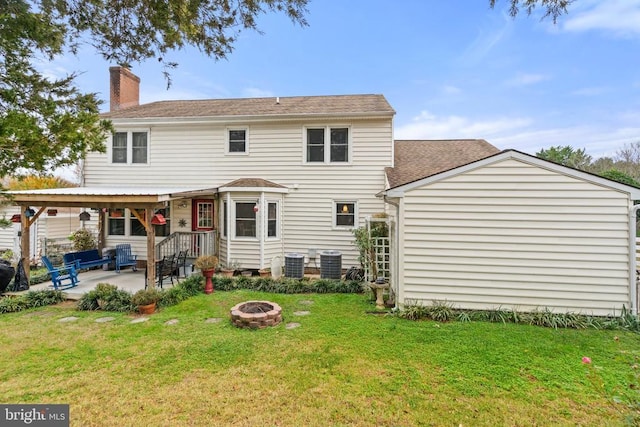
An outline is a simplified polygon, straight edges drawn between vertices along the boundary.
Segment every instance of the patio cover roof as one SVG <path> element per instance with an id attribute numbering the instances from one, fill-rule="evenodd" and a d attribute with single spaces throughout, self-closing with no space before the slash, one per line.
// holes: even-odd
<path id="1" fill-rule="evenodd" d="M 195 197 L 214 194 L 218 192 L 217 188 L 196 188 L 164 187 L 160 188 L 144 187 L 73 187 L 66 188 L 12 191 L 7 192 L 11 198 L 10 203 L 21 206 L 21 221 L 22 225 L 21 244 L 21 255 L 27 276 L 29 279 L 30 228 L 37 219 L 48 206 L 65 207 L 110 208 L 128 207 L 134 215 L 144 226 L 147 233 L 147 261 L 155 260 L 155 230 L 144 218 L 152 218 L 155 209 L 172 200 Z M 155 268 L 147 268 L 147 286 L 155 287 Z M 30 206 L 40 207 L 33 217 L 27 217 L 25 211 Z M 143 214 L 138 210 L 145 210 Z"/>
<path id="2" fill-rule="evenodd" d="M 131 208 L 146 208 L 156 206 L 172 200 L 214 194 L 218 192 L 217 188 L 154 187 L 73 187 L 71 188 L 64 188 L 33 190 L 10 191 L 6 192 L 12 197 L 12 204 L 24 206 L 43 206 L 100 208 L 104 207 L 109 208 L 125 206 Z"/>

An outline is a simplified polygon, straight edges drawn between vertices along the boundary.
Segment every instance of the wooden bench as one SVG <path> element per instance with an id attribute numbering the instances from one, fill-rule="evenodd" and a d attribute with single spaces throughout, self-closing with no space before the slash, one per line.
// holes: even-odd
<path id="1" fill-rule="evenodd" d="M 73 265 L 78 270 L 101 266 L 112 261 L 109 257 L 101 257 L 97 249 L 88 250 L 68 253 L 63 255 L 64 265 Z"/>

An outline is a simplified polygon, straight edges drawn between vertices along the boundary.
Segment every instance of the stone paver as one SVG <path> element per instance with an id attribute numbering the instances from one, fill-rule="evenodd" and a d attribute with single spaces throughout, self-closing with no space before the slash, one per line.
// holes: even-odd
<path id="1" fill-rule="evenodd" d="M 165 325 L 174 325 L 180 322 L 179 321 L 178 319 L 171 319 L 167 321 L 166 320 Z"/>
<path id="2" fill-rule="evenodd" d="M 301 325 L 302 324 L 293 322 L 291 323 L 287 323 L 285 327 L 288 330 L 297 328 L 301 326 Z"/>
<path id="3" fill-rule="evenodd" d="M 113 317 L 103 317 L 95 320 L 95 322 L 100 323 L 104 323 L 113 321 L 116 319 Z"/>
<path id="4" fill-rule="evenodd" d="M 314 301 L 310 300 L 303 300 L 299 301 L 300 304 L 305 305 L 310 305 L 314 304 Z"/>
<path id="5" fill-rule="evenodd" d="M 292 313 L 297 316 L 305 316 L 310 314 L 312 312 L 308 311 L 295 311 L 297 312 Z"/>
<path id="6" fill-rule="evenodd" d="M 145 322 L 149 320 L 149 318 L 147 317 L 139 317 L 134 319 L 129 323 L 135 324 Z"/>
<path id="7" fill-rule="evenodd" d="M 71 317 L 66 317 L 59 319 L 59 322 L 64 323 L 73 322 L 79 319 L 80 318 L 73 316 L 69 316 Z"/>
<path id="8" fill-rule="evenodd" d="M 205 321 L 205 323 L 219 323 L 224 319 L 220 318 L 207 318 Z"/>

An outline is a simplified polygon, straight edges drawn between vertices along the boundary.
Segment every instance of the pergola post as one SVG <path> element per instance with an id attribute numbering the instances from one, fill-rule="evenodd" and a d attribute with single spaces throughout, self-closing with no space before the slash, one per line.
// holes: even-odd
<path id="1" fill-rule="evenodd" d="M 23 205 L 20 207 L 21 211 L 21 262 L 23 263 L 23 267 L 27 280 L 30 281 L 30 222 L 26 215 L 27 206 Z"/>
<path id="2" fill-rule="evenodd" d="M 146 220 L 145 226 L 147 233 L 147 286 L 151 288 L 155 287 L 156 276 L 155 259 L 155 229 L 151 223 L 151 219 L 153 218 L 154 212 L 154 208 L 146 208 L 145 212 Z"/>
<path id="3" fill-rule="evenodd" d="M 144 218 L 137 209 L 129 208 L 131 212 L 140 222 L 145 227 L 147 238 L 147 265 L 146 267 L 147 287 L 151 288 L 155 287 L 156 271 L 155 264 L 155 229 L 151 223 L 151 220 L 155 212 L 155 205 L 149 207 L 148 205 L 145 209 L 145 213 Z"/>
<path id="4" fill-rule="evenodd" d="M 30 278 L 30 228 L 40 215 L 45 211 L 47 207 L 43 206 L 29 218 L 27 217 L 26 213 L 30 206 L 21 205 L 21 254 L 24 271 L 28 282 Z"/>

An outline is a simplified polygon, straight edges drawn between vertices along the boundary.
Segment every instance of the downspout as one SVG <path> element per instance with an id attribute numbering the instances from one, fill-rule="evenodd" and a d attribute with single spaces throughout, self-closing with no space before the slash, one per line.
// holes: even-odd
<path id="1" fill-rule="evenodd" d="M 398 258 L 399 242 L 398 223 L 400 219 L 399 216 L 400 207 L 398 203 L 394 202 L 387 198 L 386 194 L 383 194 L 383 199 L 384 203 L 390 204 L 396 208 L 396 225 L 394 235 L 394 241 L 393 264 L 394 266 L 392 274 L 392 279 L 395 284 L 396 288 L 394 288 L 395 298 L 395 308 L 398 309 L 399 307 L 399 273 Z"/>
<path id="2" fill-rule="evenodd" d="M 265 251 L 265 246 L 266 232 L 267 228 L 265 223 L 267 219 L 268 211 L 264 191 L 260 193 L 259 202 L 259 209 L 257 213 L 259 219 L 258 224 L 259 229 L 255 231 L 259 238 L 259 262 L 258 264 L 260 269 L 265 268 L 266 264 L 264 259 Z"/>
<path id="3" fill-rule="evenodd" d="M 227 207 L 226 212 L 227 223 L 226 228 L 226 236 L 227 240 L 226 251 L 226 265 L 229 266 L 231 262 L 231 244 L 232 240 L 231 235 L 231 200 L 230 191 L 225 194 L 226 203 Z"/>
<path id="4" fill-rule="evenodd" d="M 640 205 L 635 205 L 630 209 L 629 220 L 629 261 L 630 269 L 629 274 L 630 296 L 630 310 L 633 315 L 638 315 L 637 298 L 637 275 L 636 271 L 637 267 L 636 254 L 637 249 L 636 246 L 636 222 L 638 209 L 640 209 Z"/>

